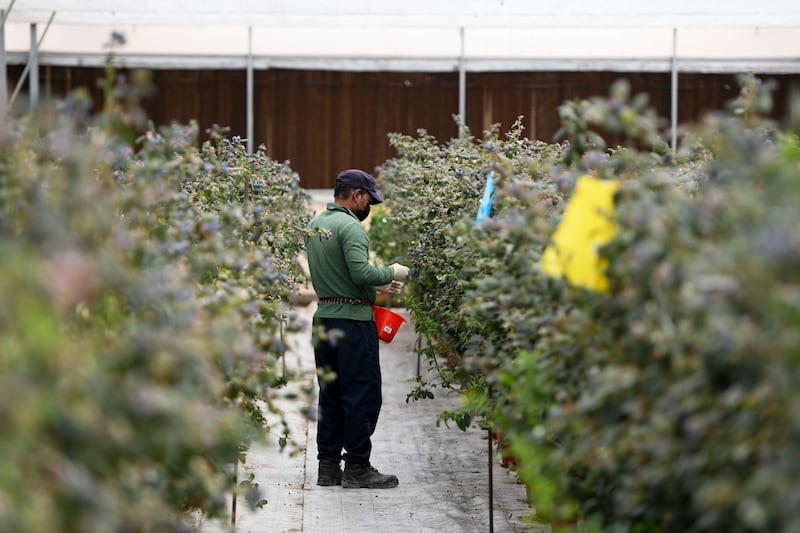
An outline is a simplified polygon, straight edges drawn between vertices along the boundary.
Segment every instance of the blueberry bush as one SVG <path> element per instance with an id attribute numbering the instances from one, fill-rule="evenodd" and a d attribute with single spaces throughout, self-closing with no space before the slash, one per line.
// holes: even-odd
<path id="1" fill-rule="evenodd" d="M 485 227 L 476 225 L 475 218 L 489 171 L 494 171 L 503 186 L 505 176 L 509 176 L 507 186 L 526 188 L 549 162 L 559 158 L 564 147 L 528 140 L 523 137 L 520 120 L 504 141 L 500 140 L 498 128 L 486 132 L 485 140 L 477 140 L 464 128 L 466 135 L 442 145 L 422 130 L 417 138 L 393 133 L 389 140 L 399 154 L 380 168 L 379 176 L 388 201 L 375 218 L 370 229 L 377 251 L 386 261 L 401 260 L 413 266 L 405 303 L 412 316 L 417 330 L 427 341 L 423 346 L 427 361 L 436 369 L 437 381 L 426 382 L 421 379 L 411 398 L 432 397 L 436 388 L 456 388 L 479 399 L 486 391 L 485 373 L 478 371 L 477 361 L 470 357 L 469 344 L 486 333 L 478 322 L 462 312 L 464 292 L 477 274 L 492 269 L 492 259 L 483 251 Z M 472 409 L 444 414 L 443 419 L 454 420 L 462 429 L 472 421 Z M 495 210 L 516 210 L 521 203 L 510 195 L 495 198 Z M 558 204 L 558 197 L 550 181 L 546 179 L 536 184 L 537 190 Z"/>
<path id="2" fill-rule="evenodd" d="M 463 393 L 462 410 L 442 415 L 466 426 L 476 417 L 503 435 L 539 518 L 559 523 L 581 522 L 580 531 L 791 531 L 798 527 L 795 423 L 797 365 L 800 153 L 797 133 L 768 120 L 770 84 L 746 75 L 739 99 L 684 131 L 675 154 L 666 148 L 664 125 L 641 95 L 631 96 L 624 81 L 615 85 L 607 97 L 565 103 L 560 110 L 563 123 L 561 142 L 549 145 L 524 139 L 517 128 L 500 140 L 495 132 L 486 132 L 485 141 L 459 140 L 441 147 L 425 136 L 393 138 L 399 154 L 383 166 L 378 178 L 387 191 L 382 238 L 397 228 L 391 258 L 410 261 L 418 275 L 409 282 L 406 300 L 420 334 L 427 340 L 428 363 L 442 375 L 438 383 L 420 383 L 411 397 L 430 397 L 441 384 Z M 615 237 L 598 251 L 607 262 L 608 292 L 587 291 L 544 273 L 538 265 L 580 175 L 617 180 Z M 492 170 L 498 184 L 492 217 L 479 225 L 474 222 L 487 170 Z M 603 135 L 623 138 L 620 146 L 606 147 Z"/>
<path id="3" fill-rule="evenodd" d="M 311 208 L 291 169 L 268 158 L 262 150 L 248 155 L 240 140 L 218 131 L 200 148 L 195 125 L 174 125 L 158 128 L 146 124 L 136 104 L 136 87 L 123 83 L 109 84 L 103 111 L 92 114 L 86 93 L 78 91 L 32 115 L 7 120 L 0 145 L 0 421 L 0 531 L 191 531 L 185 512 L 194 507 L 213 517 L 227 514 L 225 496 L 236 490 L 231 467 L 248 445 L 273 430 L 289 438 L 274 400 L 291 375 L 282 367 L 283 333 L 297 326 L 289 301 L 300 274 L 293 259 L 302 246 Z M 253 504 L 260 500 L 256 489 L 241 487 Z"/>

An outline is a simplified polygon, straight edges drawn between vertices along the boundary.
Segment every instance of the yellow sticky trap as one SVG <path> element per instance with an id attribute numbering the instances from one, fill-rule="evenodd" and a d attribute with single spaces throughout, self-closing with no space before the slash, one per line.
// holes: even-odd
<path id="1" fill-rule="evenodd" d="M 597 250 L 614 236 L 617 230 L 613 199 L 614 194 L 619 188 L 618 182 L 598 179 L 588 176 L 581 176 L 578 180 L 571 199 L 564 212 L 562 220 L 554 232 L 551 243 L 544 251 L 541 262 L 541 269 L 552 276 L 564 276 L 571 284 L 592 290 L 604 292 L 608 290 L 608 281 L 604 273 L 607 263 L 598 256 Z"/>

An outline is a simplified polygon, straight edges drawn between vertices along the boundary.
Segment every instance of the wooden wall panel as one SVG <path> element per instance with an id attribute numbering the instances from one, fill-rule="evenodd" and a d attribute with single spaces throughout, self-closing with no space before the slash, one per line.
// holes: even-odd
<path id="1" fill-rule="evenodd" d="M 358 167 L 374 173 L 377 166 L 393 155 L 386 135 L 390 132 L 413 134 L 421 128 L 444 140 L 457 135 L 457 129 L 451 115 L 457 113 L 457 80 L 454 74 L 396 73 L 383 72 L 369 73 L 274 70 L 257 99 L 255 131 L 256 142 L 266 144 L 268 155 L 279 160 L 289 160 L 291 167 L 301 175 L 304 186 L 330 188 L 336 175 L 343 168 Z"/>
<path id="2" fill-rule="evenodd" d="M 193 120 L 199 121 L 201 136 L 205 137 L 205 131 L 215 124 L 231 128 L 231 135 L 239 135 L 244 138 L 246 131 L 246 74 L 241 71 L 219 70 L 169 70 L 153 72 L 154 93 L 147 101 L 145 107 L 157 124 L 166 124 L 173 121 L 184 123 Z"/>
<path id="3" fill-rule="evenodd" d="M 372 172 L 394 154 L 386 135 L 392 131 L 413 135 L 421 128 L 445 143 L 459 134 L 453 116 L 458 110 L 458 73 L 312 71 L 275 69 L 254 72 L 254 146 L 265 144 L 269 157 L 288 162 L 301 177 L 301 183 L 307 188 L 329 188 L 340 169 L 358 167 Z M 467 124 L 474 136 L 482 138 L 484 130 L 497 122 L 504 133 L 521 114 L 526 136 L 551 142 L 560 125 L 557 108 L 567 100 L 608 95 L 610 85 L 619 78 L 629 79 L 633 94 L 645 92 L 661 117 L 670 118 L 670 73 L 562 72 L 496 72 L 467 74 Z M 203 141 L 205 130 L 215 124 L 230 127 L 231 134 L 246 137 L 246 73 L 240 70 L 159 70 L 151 72 L 156 93 L 145 99 L 142 106 L 156 124 L 197 119 Z M 679 74 L 679 123 L 696 122 L 707 110 L 720 109 L 739 92 L 735 75 L 684 73 Z M 99 82 L 104 70 L 96 68 L 43 66 L 40 75 L 42 97 L 58 97 L 77 87 L 87 87 L 98 107 L 103 104 Z M 788 86 L 800 84 L 800 75 L 767 75 L 779 82 L 773 117 L 785 119 L 788 112 Z M 10 92 L 21 74 L 22 66 L 9 66 L 8 71 Z M 131 74 L 123 69 L 121 75 Z"/>
<path id="4" fill-rule="evenodd" d="M 467 92 L 467 122 L 473 135 L 482 137 L 484 132 L 494 124 L 499 124 L 501 131 L 507 131 L 521 115 L 526 136 L 548 140 L 554 131 L 558 122 L 557 108 L 563 101 L 560 86 L 560 77 L 558 73 L 481 73 L 468 75 Z"/>

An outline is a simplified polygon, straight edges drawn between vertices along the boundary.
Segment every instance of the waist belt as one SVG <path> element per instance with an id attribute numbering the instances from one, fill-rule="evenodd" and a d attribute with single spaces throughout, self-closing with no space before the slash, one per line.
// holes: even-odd
<path id="1" fill-rule="evenodd" d="M 373 302 L 363 299 L 352 298 L 344 297 L 324 297 L 319 299 L 320 302 L 332 303 L 345 304 L 356 305 L 373 306 Z"/>

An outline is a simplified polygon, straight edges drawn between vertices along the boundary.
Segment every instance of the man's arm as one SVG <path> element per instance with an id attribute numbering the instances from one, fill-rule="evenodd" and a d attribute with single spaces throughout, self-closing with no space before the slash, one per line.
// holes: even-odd
<path id="1" fill-rule="evenodd" d="M 369 239 L 365 230 L 359 224 L 346 233 L 343 237 L 343 251 L 350 274 L 351 280 L 357 285 L 378 286 L 390 283 L 394 277 L 394 271 L 392 267 L 379 268 L 369 263 Z"/>

